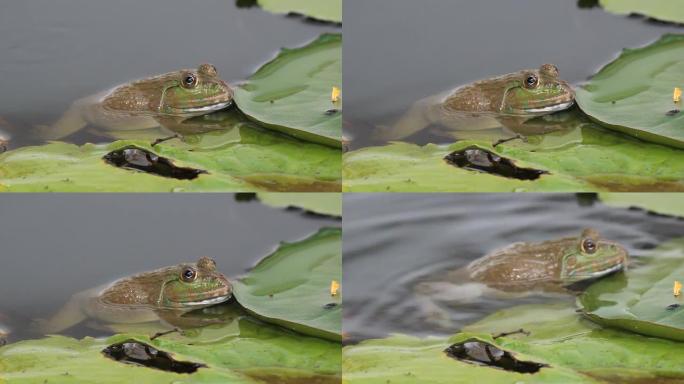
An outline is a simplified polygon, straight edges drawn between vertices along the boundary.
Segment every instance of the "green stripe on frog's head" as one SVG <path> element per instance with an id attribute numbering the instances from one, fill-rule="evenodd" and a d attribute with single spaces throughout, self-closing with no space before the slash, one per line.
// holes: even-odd
<path id="1" fill-rule="evenodd" d="M 618 244 L 607 240 L 601 239 L 597 231 L 590 229 L 585 229 L 577 240 L 576 246 L 568 250 L 564 255 L 562 261 L 561 280 L 565 286 L 578 282 L 598 278 L 623 269 L 628 265 L 628 254 L 625 248 Z"/>
<path id="2" fill-rule="evenodd" d="M 545 64 L 536 70 L 524 70 L 507 76 L 508 80 L 501 104 L 500 112 L 513 114 L 536 115 L 545 115 L 570 108 L 574 103 L 575 94 L 571 86 L 559 79 L 558 68 L 551 64 Z"/>
<path id="3" fill-rule="evenodd" d="M 160 292 L 158 303 L 159 307 L 169 309 L 191 310 L 205 307 L 227 301 L 232 297 L 232 285 L 223 274 L 217 271 L 215 262 L 207 257 L 203 257 L 193 264 L 182 264 L 176 267 L 176 274 L 170 277 L 164 284 Z"/>
<path id="4" fill-rule="evenodd" d="M 167 74 L 168 82 L 162 92 L 159 105 L 159 113 L 187 117 L 202 115 L 225 108 L 233 102 L 233 92 L 229 85 L 218 77 L 216 68 L 210 64 L 202 64 L 195 70 L 183 70 Z"/>

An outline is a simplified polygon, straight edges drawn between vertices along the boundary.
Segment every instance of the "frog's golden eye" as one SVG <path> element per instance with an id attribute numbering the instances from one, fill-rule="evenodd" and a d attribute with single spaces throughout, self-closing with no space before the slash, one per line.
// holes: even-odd
<path id="1" fill-rule="evenodd" d="M 581 248 L 582 252 L 589 254 L 592 254 L 596 252 L 597 248 L 596 243 L 591 238 L 587 238 L 582 240 L 581 244 Z"/>
<path id="2" fill-rule="evenodd" d="M 524 86 L 529 89 L 532 89 L 537 87 L 539 83 L 538 77 L 536 75 L 532 74 L 527 74 L 524 81 Z"/>
<path id="3" fill-rule="evenodd" d="M 197 276 L 197 273 L 194 268 L 188 267 L 181 272 L 181 279 L 186 282 L 191 282 L 195 280 Z"/>
<path id="4" fill-rule="evenodd" d="M 182 75 L 181 81 L 181 85 L 185 88 L 189 89 L 194 88 L 197 84 L 198 82 L 197 77 L 194 73 L 187 72 Z"/>

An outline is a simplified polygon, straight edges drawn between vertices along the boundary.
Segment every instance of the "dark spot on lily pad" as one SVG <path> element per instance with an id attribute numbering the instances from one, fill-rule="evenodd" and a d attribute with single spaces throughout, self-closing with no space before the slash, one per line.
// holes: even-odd
<path id="1" fill-rule="evenodd" d="M 465 169 L 480 171 L 505 177 L 523 180 L 535 180 L 544 174 L 548 174 L 547 171 L 528 168 L 522 168 L 515 165 L 511 160 L 484 149 L 473 146 L 461 150 L 452 152 L 444 158 L 447 163 Z"/>
<path id="2" fill-rule="evenodd" d="M 148 344 L 131 339 L 123 342 L 111 345 L 101 351 L 107 357 L 120 362 L 152 368 L 177 373 L 194 373 L 200 368 L 207 367 L 205 364 L 175 360 L 169 353 L 159 350 Z"/>
<path id="3" fill-rule="evenodd" d="M 325 309 L 331 309 L 336 307 L 339 305 L 336 303 L 333 302 L 326 304 L 322 307 Z"/>
<path id="4" fill-rule="evenodd" d="M 680 307 L 682 305 L 675 303 L 674 304 L 668 305 L 666 308 L 666 309 L 671 311 L 676 309 Z"/>
<path id="5" fill-rule="evenodd" d="M 106 162 L 114 166 L 121 168 L 137 170 L 165 177 L 183 180 L 191 180 L 196 178 L 201 174 L 209 173 L 204 170 L 186 167 L 179 167 L 173 164 L 173 162 L 167 158 L 157 155 L 150 151 L 133 146 L 127 146 L 107 153 L 103 158 Z"/>
<path id="6" fill-rule="evenodd" d="M 339 109 L 330 109 L 326 111 L 325 114 L 326 115 L 330 116 L 335 114 L 339 112 Z"/>
<path id="7" fill-rule="evenodd" d="M 528 373 L 532 374 L 536 373 L 542 368 L 549 367 L 549 365 L 535 362 L 518 360 L 509 352 L 501 349 L 491 344 L 475 339 L 469 339 L 462 342 L 454 344 L 447 348 L 444 352 L 450 357 L 466 363 L 492 367 L 520 373 Z"/>
<path id="8" fill-rule="evenodd" d="M 679 109 L 673 109 L 667 112 L 666 113 L 667 116 L 673 116 L 681 112 L 680 111 Z"/>

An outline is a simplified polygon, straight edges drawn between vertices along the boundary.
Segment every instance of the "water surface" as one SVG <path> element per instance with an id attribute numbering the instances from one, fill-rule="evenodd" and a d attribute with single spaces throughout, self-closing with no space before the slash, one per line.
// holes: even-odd
<path id="1" fill-rule="evenodd" d="M 393 332 L 420 335 L 444 335 L 456 333 L 460 328 L 500 309 L 520 304 L 565 301 L 572 304 L 574 297 L 556 297 L 532 296 L 520 299 L 483 298 L 467 305 L 447 307 L 452 321 L 452 328 L 440 328 L 429 322 L 412 292 L 417 282 L 441 275 L 443 271 L 458 268 L 498 248 L 517 241 L 533 242 L 578 235 L 585 226 L 597 229 L 603 237 L 620 243 L 629 251 L 635 265 L 641 253 L 669 239 L 681 237 L 684 232 L 684 220 L 651 214 L 644 211 L 609 207 L 584 196 L 580 198 L 571 194 L 345 194 L 344 199 L 344 231 L 343 254 L 345 302 L 343 328 L 352 340 L 383 336 Z"/>

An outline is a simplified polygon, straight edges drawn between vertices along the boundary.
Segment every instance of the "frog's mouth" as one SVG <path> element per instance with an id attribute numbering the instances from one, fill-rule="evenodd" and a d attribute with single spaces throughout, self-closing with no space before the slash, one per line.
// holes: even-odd
<path id="1" fill-rule="evenodd" d="M 545 114 L 557 112 L 570 108 L 574 105 L 574 99 L 569 101 L 543 107 L 537 108 L 526 109 L 525 112 L 529 113 L 540 114 Z"/>
<path id="2" fill-rule="evenodd" d="M 220 110 L 226 108 L 232 104 L 232 100 L 228 100 L 230 101 L 221 102 L 204 106 L 179 109 L 176 112 L 180 114 L 187 115 L 201 115 Z"/>
<path id="3" fill-rule="evenodd" d="M 176 301 L 176 304 L 186 307 L 204 307 L 221 303 L 229 300 L 232 296 L 232 287 L 228 284 L 220 288 L 210 291 L 191 293 L 187 295 L 181 300 Z"/>

